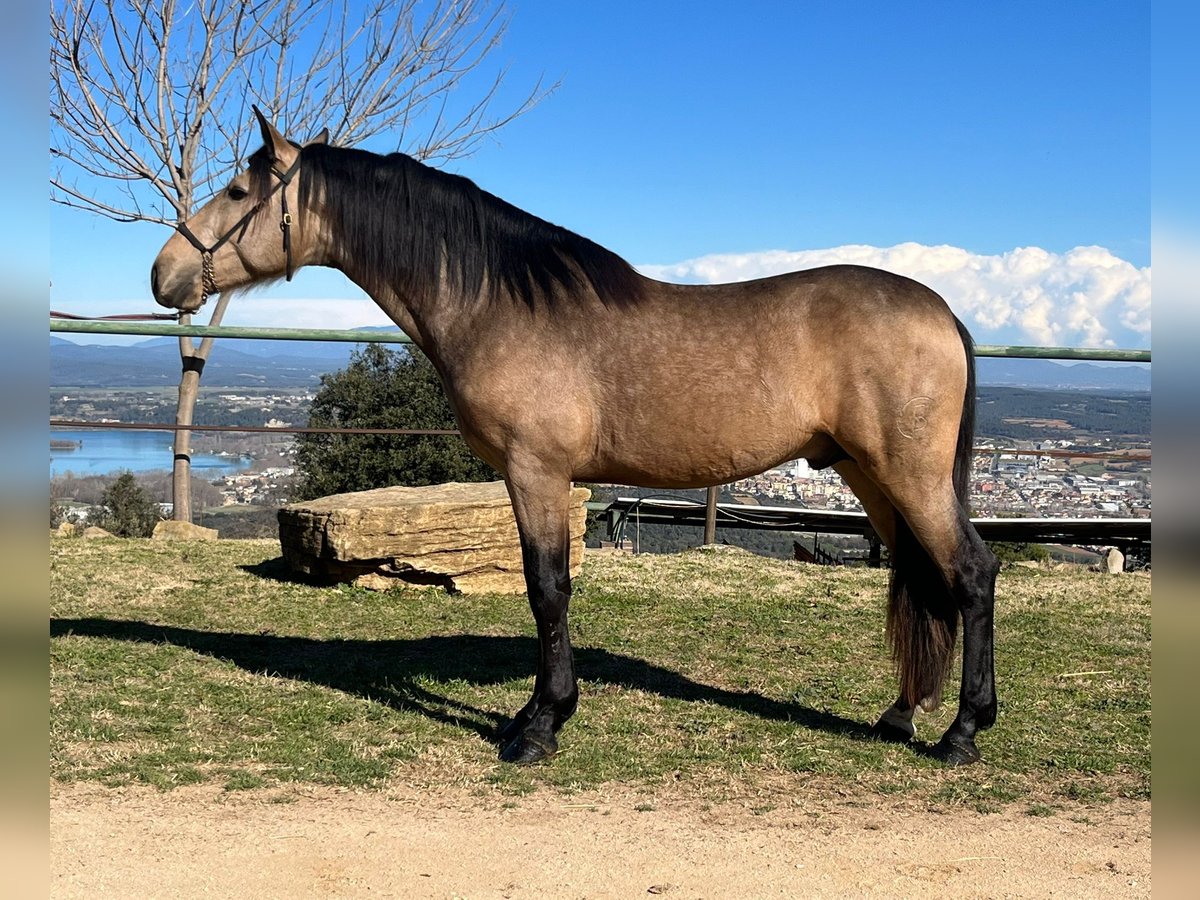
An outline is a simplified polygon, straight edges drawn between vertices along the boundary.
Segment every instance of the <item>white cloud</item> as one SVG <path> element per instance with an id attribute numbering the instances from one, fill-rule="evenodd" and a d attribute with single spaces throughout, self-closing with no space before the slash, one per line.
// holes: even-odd
<path id="1" fill-rule="evenodd" d="M 347 299 L 297 299 L 242 295 L 231 298 L 223 321 L 225 325 L 327 329 L 348 329 L 361 327 L 390 326 L 394 324 L 374 301 L 367 297 Z M 207 317 L 202 315 L 195 317 L 198 322 Z"/>
<path id="2" fill-rule="evenodd" d="M 711 255 L 670 265 L 640 265 L 639 270 L 650 277 L 684 283 L 712 283 L 744 280 L 830 264 L 851 263 L 876 267 L 911 277 L 938 291 L 968 326 L 979 343 L 998 343 L 1106 347 L 1149 347 L 1151 327 L 1151 268 L 1139 268 L 1099 246 L 1078 247 L 1061 254 L 1034 247 L 1018 248 L 998 255 L 976 254 L 961 248 L 907 243 L 885 248 L 857 245 L 802 251 L 772 250 L 752 253 Z M 363 296 L 332 299 L 294 299 L 278 295 L 287 289 L 281 286 L 233 297 L 224 320 L 227 325 L 342 329 L 393 324 L 373 301 Z M 144 299 L 123 304 L 91 299 L 65 305 L 73 312 L 92 315 L 158 309 Z M 127 343 L 135 338 L 113 338 L 112 343 Z M 207 322 L 207 309 L 194 319 Z M 318 286 L 337 290 L 340 285 Z"/>
<path id="3" fill-rule="evenodd" d="M 754 253 L 710 255 L 670 265 L 642 265 L 637 268 L 646 275 L 663 280 L 690 283 L 739 281 L 819 266 L 848 263 L 871 266 L 912 277 L 939 292 L 982 343 L 1025 343 L 1074 346 L 1150 346 L 1151 268 L 1139 268 L 1099 246 L 1078 247 L 1061 254 L 1034 247 L 1019 248 L 997 255 L 977 254 L 958 247 L 903 243 L 886 249 L 860 244 L 817 250 L 791 251 L 773 250 Z"/>

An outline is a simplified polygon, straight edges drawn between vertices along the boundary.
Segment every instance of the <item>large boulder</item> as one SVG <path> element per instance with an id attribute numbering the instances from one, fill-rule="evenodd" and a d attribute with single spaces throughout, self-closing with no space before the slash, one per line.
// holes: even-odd
<path id="1" fill-rule="evenodd" d="M 505 483 L 450 483 L 426 487 L 393 487 L 336 495 L 291 505 L 279 511 L 280 540 L 284 559 L 293 570 L 327 583 L 347 581 L 378 590 L 399 582 L 439 585 L 455 593 L 519 593 L 525 590 L 518 534 Z M 573 487 L 570 500 L 571 574 L 577 574 L 582 561 L 588 489 Z"/>

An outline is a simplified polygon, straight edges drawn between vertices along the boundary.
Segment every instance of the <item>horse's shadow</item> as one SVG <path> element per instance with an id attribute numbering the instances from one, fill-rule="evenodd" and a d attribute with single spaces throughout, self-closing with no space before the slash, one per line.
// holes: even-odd
<path id="1" fill-rule="evenodd" d="M 249 672 L 285 677 L 328 687 L 471 730 L 493 742 L 508 716 L 480 709 L 428 689 L 430 682 L 461 681 L 482 686 L 529 678 L 536 655 L 536 641 L 525 637 L 473 635 L 438 636 L 401 640 L 346 640 L 208 631 L 129 620 L 94 618 L 51 618 L 50 637 L 72 635 L 178 646 L 232 663 Z M 648 692 L 666 698 L 711 703 L 760 717 L 790 722 L 800 727 L 865 740 L 871 737 L 870 729 L 862 723 L 795 703 L 772 699 L 753 692 L 729 690 L 702 684 L 678 673 L 643 660 L 593 647 L 576 647 L 576 667 L 581 679 Z"/>

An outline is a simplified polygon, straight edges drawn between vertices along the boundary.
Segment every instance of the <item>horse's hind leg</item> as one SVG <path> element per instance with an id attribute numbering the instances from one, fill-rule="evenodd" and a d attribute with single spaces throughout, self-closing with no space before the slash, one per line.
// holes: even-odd
<path id="1" fill-rule="evenodd" d="M 999 563 L 972 526 L 964 510 L 948 487 L 944 497 L 917 494 L 911 503 L 893 491 L 893 499 L 904 520 L 897 533 L 898 550 L 903 553 L 907 531 L 927 558 L 942 579 L 941 591 L 928 579 L 920 579 L 909 588 L 923 587 L 925 598 L 914 598 L 913 608 L 929 618 L 929 629 L 892 635 L 900 650 L 901 682 L 900 712 L 917 704 L 927 708 L 936 704 L 941 682 L 949 665 L 956 617 L 961 615 L 963 629 L 962 674 L 957 717 L 930 753 L 937 758 L 955 765 L 971 763 L 981 758 L 974 739 L 978 731 L 994 725 L 997 709 L 994 670 L 994 592 Z M 951 604 L 938 610 L 938 593 Z M 918 562 L 914 571 L 920 572 L 923 563 Z M 899 623 L 890 623 L 895 628 L 904 627 Z"/>
<path id="2" fill-rule="evenodd" d="M 873 528 L 895 561 L 897 550 L 897 510 L 887 496 L 874 481 L 869 478 L 853 459 L 836 462 L 833 467 L 860 500 Z M 896 702 L 883 713 L 872 729 L 874 736 L 881 740 L 898 743 L 908 743 L 916 736 L 913 721 L 916 705 L 908 703 L 902 695 Z"/>
<path id="3" fill-rule="evenodd" d="M 567 621 L 571 588 L 569 572 L 569 480 L 540 471 L 535 464 L 525 471 L 511 471 L 506 479 L 521 540 L 524 570 L 530 605 L 536 622 L 539 647 L 537 672 L 532 698 L 499 735 L 501 760 L 521 764 L 533 763 L 552 756 L 558 749 L 557 733 L 576 708 L 578 693 Z"/>
<path id="4" fill-rule="evenodd" d="M 873 525 L 892 555 L 888 627 L 901 684 L 898 700 L 882 714 L 872 731 L 882 739 L 906 743 L 916 734 L 912 722 L 916 708 L 931 709 L 940 703 L 941 688 L 951 666 L 959 618 L 963 624 L 963 670 L 958 717 L 931 752 L 940 759 L 959 765 L 979 759 L 974 739 L 978 730 L 992 726 L 996 716 L 993 650 L 994 586 L 998 563 L 970 523 L 947 478 L 909 469 L 901 478 L 887 479 L 869 474 L 854 461 L 840 462 L 835 467 L 862 502 Z"/>

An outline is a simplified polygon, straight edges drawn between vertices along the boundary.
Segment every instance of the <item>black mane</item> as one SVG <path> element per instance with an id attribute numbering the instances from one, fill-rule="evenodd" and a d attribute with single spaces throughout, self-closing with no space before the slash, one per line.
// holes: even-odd
<path id="1" fill-rule="evenodd" d="M 438 171 L 400 153 L 382 156 L 364 151 L 316 144 L 303 147 L 300 171 L 300 208 L 315 211 L 328 223 L 343 252 L 355 260 L 358 272 L 368 280 L 367 289 L 389 287 L 414 298 L 429 299 L 440 290 L 443 276 L 450 282 L 444 286 L 468 303 L 484 291 L 490 300 L 502 290 L 531 307 L 567 301 L 571 296 L 593 295 L 606 305 L 623 306 L 637 302 L 641 294 L 641 278 L 621 257 L 581 236 L 540 219 L 480 189 L 470 179 Z M 255 188 L 259 179 L 255 177 L 256 161 L 251 159 L 251 180 Z"/>

